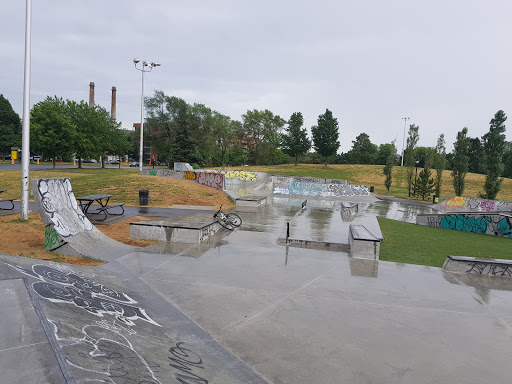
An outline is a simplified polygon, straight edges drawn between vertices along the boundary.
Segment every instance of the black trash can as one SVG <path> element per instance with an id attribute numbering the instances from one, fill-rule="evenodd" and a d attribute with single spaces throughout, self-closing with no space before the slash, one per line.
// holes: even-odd
<path id="1" fill-rule="evenodd" d="M 139 190 L 139 205 L 141 206 L 145 206 L 149 205 L 149 190 Z"/>
<path id="2" fill-rule="evenodd" d="M 370 186 L 370 193 L 374 193 L 374 186 Z"/>
<path id="3" fill-rule="evenodd" d="M 439 203 L 439 197 L 441 196 L 435 195 L 433 197 L 433 203 L 435 204 Z"/>

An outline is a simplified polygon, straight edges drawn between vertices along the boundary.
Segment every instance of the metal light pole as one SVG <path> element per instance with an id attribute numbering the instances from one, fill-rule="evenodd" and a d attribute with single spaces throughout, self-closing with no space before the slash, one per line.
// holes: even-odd
<path id="1" fill-rule="evenodd" d="M 407 121 L 411 118 L 407 117 L 402 118 L 403 121 L 404 119 L 404 126 L 403 143 L 402 152 L 401 161 L 401 165 L 403 168 L 404 163 L 405 145 L 405 136 Z"/>
<path id="2" fill-rule="evenodd" d="M 29 168 L 30 146 L 30 75 L 31 53 L 31 0 L 26 0 L 26 15 L 25 38 L 24 80 L 23 116 L 22 133 L 22 161 L 21 184 L 21 220 L 28 220 L 29 180 Z"/>
<path id="3" fill-rule="evenodd" d="M 133 61 L 136 69 L 142 72 L 142 81 L 141 104 L 141 112 L 140 135 L 140 140 L 139 163 L 139 171 L 142 172 L 143 160 L 143 135 L 144 113 L 144 72 L 150 72 L 155 67 L 161 66 L 156 62 L 152 62 L 142 61 L 142 68 L 138 68 L 137 65 L 140 61 L 138 58 L 134 58 Z"/>

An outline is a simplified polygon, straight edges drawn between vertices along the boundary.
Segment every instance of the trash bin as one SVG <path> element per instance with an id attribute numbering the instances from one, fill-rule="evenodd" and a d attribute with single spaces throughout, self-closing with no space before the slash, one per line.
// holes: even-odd
<path id="1" fill-rule="evenodd" d="M 439 197 L 438 195 L 434 195 L 433 198 L 433 202 L 434 204 L 439 203 Z"/>
<path id="2" fill-rule="evenodd" d="M 149 190 L 139 190 L 139 205 L 144 206 L 150 205 L 149 204 Z"/>
<path id="3" fill-rule="evenodd" d="M 374 193 L 374 186 L 370 186 L 370 193 Z"/>

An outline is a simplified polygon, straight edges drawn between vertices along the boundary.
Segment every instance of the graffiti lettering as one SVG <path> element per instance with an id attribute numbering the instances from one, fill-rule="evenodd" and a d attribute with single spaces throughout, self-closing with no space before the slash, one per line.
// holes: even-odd
<path id="1" fill-rule="evenodd" d="M 218 190 L 223 190 L 223 183 L 224 175 L 217 173 L 203 172 L 199 172 L 197 177 L 197 181 L 199 184 L 214 188 Z"/>
<path id="2" fill-rule="evenodd" d="M 119 332 L 111 329 L 93 325 L 87 325 L 80 329 L 72 325 L 57 321 L 49 320 L 53 326 L 55 335 L 61 346 L 62 353 L 73 369 L 84 371 L 88 378 L 96 376 L 99 380 L 92 380 L 105 383 L 115 383 L 162 384 L 155 375 L 153 369 L 158 368 L 156 364 L 150 365 L 147 360 L 138 353 L 128 339 Z"/>
<path id="3" fill-rule="evenodd" d="M 193 368 L 198 368 L 203 369 L 201 356 L 187 348 L 183 347 L 184 342 L 178 342 L 175 347 L 171 347 L 169 350 L 172 356 L 167 358 L 172 362 L 168 364 L 181 373 L 175 373 L 175 377 L 178 382 L 183 384 L 192 383 L 200 383 L 209 384 L 208 380 L 193 372 L 192 371 Z"/>
<path id="4" fill-rule="evenodd" d="M 220 171 L 220 173 L 224 175 L 226 179 L 235 179 L 244 181 L 255 181 L 257 177 L 256 173 L 249 172 L 243 171 Z"/>
<path id="5" fill-rule="evenodd" d="M 44 247 L 46 250 L 50 250 L 54 248 L 55 246 L 59 244 L 58 234 L 51 224 L 45 227 L 45 240 Z"/>
<path id="6" fill-rule="evenodd" d="M 450 229 L 475 233 L 506 237 L 512 238 L 512 216 L 496 213 L 490 214 L 466 213 L 468 214 L 423 215 L 417 216 L 417 223 L 434 227 L 440 227 L 446 229 Z"/>
<path id="7" fill-rule="evenodd" d="M 274 188 L 274 194 L 303 195 L 328 197 L 357 196 L 369 196 L 369 191 L 367 186 L 359 185 L 335 184 L 305 183 L 299 182 L 287 181 L 286 184 L 282 184 L 278 183 Z"/>
<path id="8" fill-rule="evenodd" d="M 184 178 L 187 180 L 196 180 L 196 173 L 191 171 L 185 171 L 184 174 Z"/>
<path id="9" fill-rule="evenodd" d="M 478 233 L 487 233 L 487 223 L 493 220 L 488 217 L 480 217 L 476 218 L 472 217 L 467 217 L 463 215 L 445 215 L 441 220 L 441 227 L 447 229 L 454 229 L 460 231 L 464 231 Z"/>
<path id="10" fill-rule="evenodd" d="M 138 303 L 126 294 L 111 289 L 90 279 L 84 278 L 79 276 L 74 272 L 66 273 L 45 265 L 35 265 L 30 269 L 26 269 L 22 267 L 10 265 L 10 266 L 27 275 L 40 280 L 33 283 L 32 286 L 35 292 L 45 299 L 57 303 L 69 303 L 97 316 L 102 317 L 106 314 L 112 315 L 119 321 L 126 325 L 133 326 L 135 320 L 142 320 L 155 325 L 159 325 L 146 314 L 144 309 L 130 305 Z M 58 286 L 49 282 L 49 281 L 59 284 Z"/>
<path id="11" fill-rule="evenodd" d="M 48 218 L 52 222 L 54 228 L 59 235 L 65 237 L 75 235 L 80 232 L 92 230 L 93 226 L 83 213 L 78 204 L 73 193 L 70 181 L 67 177 L 66 179 L 40 179 L 38 182 L 38 191 L 40 195 L 41 204 Z"/>
<path id="12" fill-rule="evenodd" d="M 465 273 L 470 273 L 484 275 L 512 277 L 512 266 L 509 266 L 497 264 L 476 262 L 472 263 L 467 263 L 469 268 Z"/>
<path id="13" fill-rule="evenodd" d="M 151 170 L 149 174 L 151 175 L 149 176 L 157 176 L 157 171 L 153 170 Z"/>
<path id="14" fill-rule="evenodd" d="M 456 196 L 446 201 L 445 204 L 448 207 L 461 207 L 465 205 L 466 203 L 466 202 L 464 198 L 459 196 Z"/>

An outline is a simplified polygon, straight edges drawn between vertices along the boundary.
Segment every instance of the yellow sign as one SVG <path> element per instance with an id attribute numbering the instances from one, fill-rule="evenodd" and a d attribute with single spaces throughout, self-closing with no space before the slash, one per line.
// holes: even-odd
<path id="1" fill-rule="evenodd" d="M 12 152 L 11 150 L 11 159 L 13 160 L 17 160 L 17 158 L 18 152 L 13 150 Z"/>

